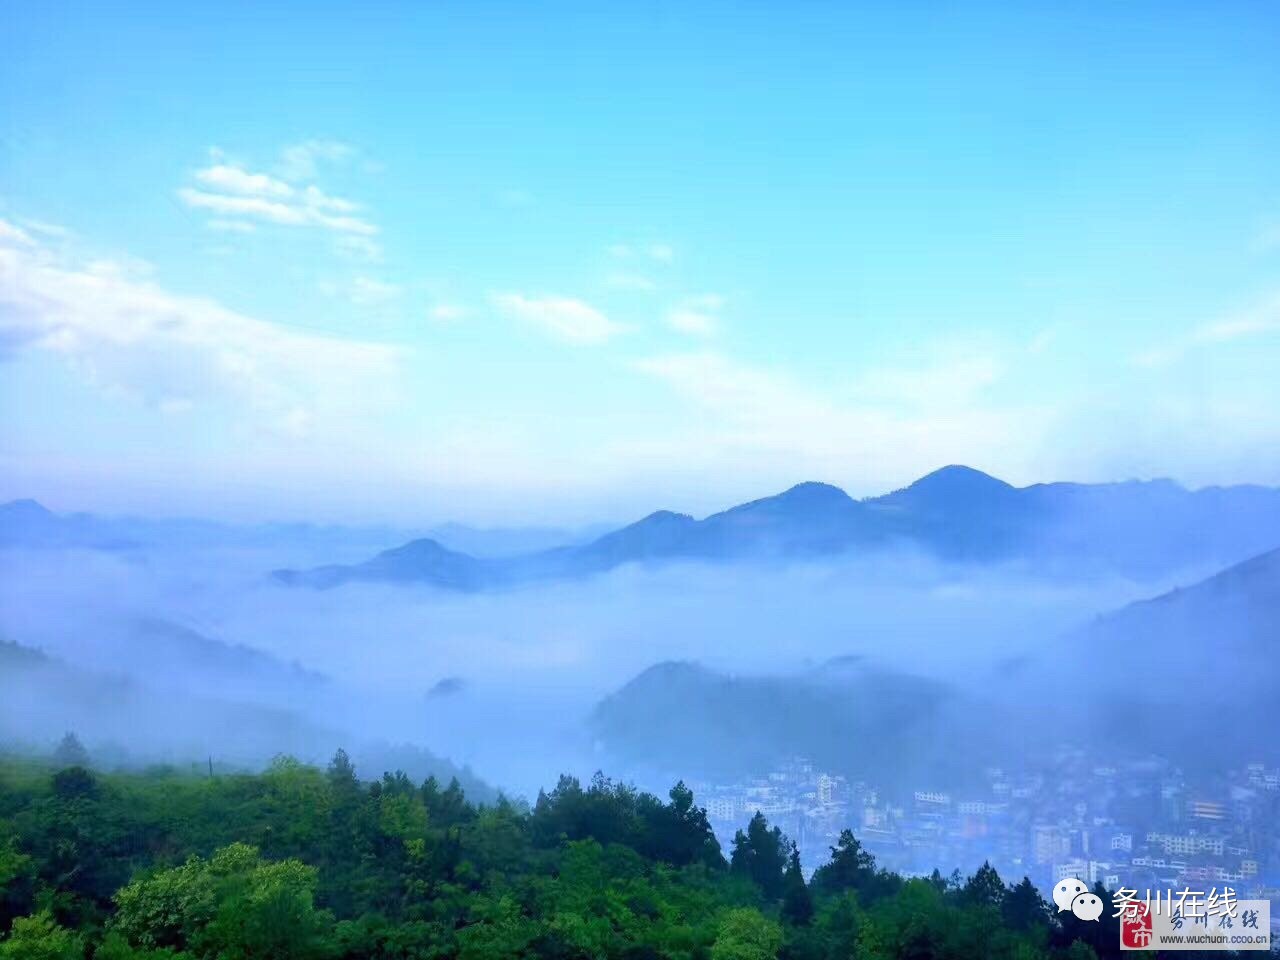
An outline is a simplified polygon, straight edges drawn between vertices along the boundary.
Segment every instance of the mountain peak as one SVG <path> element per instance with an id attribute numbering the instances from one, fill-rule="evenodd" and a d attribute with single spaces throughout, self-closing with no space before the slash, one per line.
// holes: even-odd
<path id="1" fill-rule="evenodd" d="M 960 492 L 970 492 L 984 490 L 1009 490 L 1013 487 L 1004 481 L 976 469 L 963 465 L 952 464 L 940 468 L 918 479 L 906 489 L 913 490 L 927 489 Z"/>
<path id="2" fill-rule="evenodd" d="M 11 501 L 0 506 L 0 513 L 10 517 L 31 518 L 47 518 L 52 516 L 51 512 L 36 500 L 31 498 L 24 498 Z"/>
<path id="3" fill-rule="evenodd" d="M 681 526 L 695 522 L 693 516 L 668 510 L 658 510 L 635 522 L 631 527 L 666 525 L 674 525 Z"/>
<path id="4" fill-rule="evenodd" d="M 833 485 L 817 481 L 806 481 L 797 484 L 777 495 L 777 499 L 784 499 L 793 501 L 818 502 L 843 502 L 851 499 L 843 489 Z"/>
<path id="5" fill-rule="evenodd" d="M 419 562 L 450 558 L 462 558 L 471 559 L 464 554 L 449 549 L 434 539 L 425 537 L 410 541 L 400 546 L 383 551 L 378 557 L 414 562 Z"/>

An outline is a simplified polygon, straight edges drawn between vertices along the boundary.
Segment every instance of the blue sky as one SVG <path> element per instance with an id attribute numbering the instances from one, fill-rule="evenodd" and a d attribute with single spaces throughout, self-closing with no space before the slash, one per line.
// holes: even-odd
<path id="1" fill-rule="evenodd" d="M 940 464 L 965 461 L 1016 482 L 1170 476 L 1189 484 L 1280 481 L 1280 13 L 1274 4 L 466 4 L 52 4 L 14 10 L 0 42 L 0 497 L 30 495 L 64 508 L 415 522 L 452 518 L 483 522 L 620 520 L 662 505 L 698 513 L 811 478 L 864 494 L 895 487 Z"/>

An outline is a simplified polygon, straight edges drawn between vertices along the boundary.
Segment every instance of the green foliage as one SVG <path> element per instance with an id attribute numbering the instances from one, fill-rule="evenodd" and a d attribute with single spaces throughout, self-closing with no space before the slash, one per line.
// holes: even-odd
<path id="1" fill-rule="evenodd" d="M 1007 895 L 1007 890 L 997 871 L 986 861 L 969 879 L 961 889 L 961 894 L 965 901 L 975 906 L 1002 908 Z"/>
<path id="2" fill-rule="evenodd" d="M 83 937 L 58 925 L 47 910 L 36 915 L 14 919 L 9 938 L 0 944 L 0 960 L 81 960 L 84 955 Z"/>
<path id="3" fill-rule="evenodd" d="M 1069 926 L 1052 915 L 1029 880 L 1008 889 L 988 866 L 968 878 L 905 881 L 882 870 L 847 830 L 807 885 L 797 850 L 759 814 L 738 834 L 727 865 L 702 809 L 684 784 L 673 786 L 666 801 L 598 775 L 586 786 L 566 776 L 529 811 L 502 798 L 484 808 L 469 804 L 458 782 L 416 784 L 401 772 L 363 783 L 341 750 L 323 772 L 283 757 L 261 775 L 195 776 L 164 769 L 126 775 L 0 759 L 0 960 L 266 960 L 590 958 L 613 960 L 818 960 L 833 957 L 986 957 L 1008 960 L 1104 955 L 1117 936 L 1099 924 Z"/>
<path id="4" fill-rule="evenodd" d="M 837 894 L 847 891 L 857 892 L 865 903 L 869 903 L 876 899 L 893 894 L 901 885 L 899 878 L 876 868 L 874 857 L 864 849 L 851 831 L 845 828 L 840 834 L 836 846 L 831 848 L 831 859 L 816 870 L 813 879 L 814 889 L 827 894 Z"/>
<path id="5" fill-rule="evenodd" d="M 785 889 L 784 869 L 788 859 L 788 847 L 780 829 L 776 826 L 771 829 L 762 813 L 757 811 L 749 823 L 746 832 L 739 830 L 734 837 L 730 863 L 734 872 L 750 878 L 759 888 L 766 900 L 775 901 L 782 897 Z"/>
<path id="6" fill-rule="evenodd" d="M 1027 931 L 1047 926 L 1052 916 L 1052 910 L 1029 878 L 1024 877 L 1018 884 L 1008 890 L 1002 905 L 1002 912 L 1005 923 L 1015 930 Z"/>
<path id="7" fill-rule="evenodd" d="M 720 921 L 711 954 L 712 960 L 765 960 L 776 957 L 782 942 L 782 931 L 777 923 L 766 918 L 757 910 L 749 908 L 741 908 L 726 911 Z"/>
<path id="8" fill-rule="evenodd" d="M 791 926 L 804 926 L 810 923 L 814 914 L 814 907 L 812 898 L 804 880 L 798 850 L 793 844 L 784 879 L 784 890 L 781 911 L 782 916 Z"/>
<path id="9" fill-rule="evenodd" d="M 532 815 L 531 826 L 536 842 L 545 846 L 590 837 L 605 843 L 622 843 L 652 858 L 676 866 L 699 864 L 712 868 L 723 868 L 724 860 L 704 810 L 694 805 L 692 792 L 680 782 L 669 792 L 670 803 L 664 804 L 654 796 L 624 784 L 616 784 L 598 772 L 585 791 L 575 777 L 562 776 L 551 794 L 540 793 Z"/>
<path id="10" fill-rule="evenodd" d="M 76 735 L 72 732 L 67 732 L 55 749 L 53 755 L 53 761 L 57 767 L 87 767 L 90 762 L 89 754 Z"/>
<path id="11" fill-rule="evenodd" d="M 314 909 L 317 870 L 296 860 L 264 862 L 255 848 L 239 842 L 218 850 L 208 862 L 194 856 L 182 865 L 133 882 L 116 895 L 117 910 L 112 926 L 129 944 L 143 948 L 172 947 L 199 955 L 232 958 L 308 958 L 325 956 L 331 917 Z"/>

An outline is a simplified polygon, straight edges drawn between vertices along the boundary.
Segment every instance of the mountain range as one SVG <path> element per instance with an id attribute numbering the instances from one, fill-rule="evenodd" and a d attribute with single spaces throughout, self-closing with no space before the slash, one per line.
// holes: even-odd
<path id="1" fill-rule="evenodd" d="M 1276 760 L 1278 748 L 1270 732 L 1280 728 L 1280 662 L 1275 655 L 1280 636 L 1280 549 L 1235 565 L 1193 585 L 1123 607 L 1037 647 L 1018 662 L 1000 664 L 988 682 L 973 689 L 889 670 L 861 657 L 838 658 L 801 674 L 732 676 L 695 663 L 664 662 L 647 669 L 598 704 L 587 722 L 600 754 L 612 765 L 670 776 L 697 771 L 725 778 L 758 774 L 799 753 L 830 769 L 890 786 L 914 784 L 961 786 L 986 764 L 1003 764 L 1020 755 L 1034 765 L 1062 746 L 1084 747 L 1097 764 L 1121 755 L 1160 754 L 1187 768 L 1210 768 L 1225 761 Z"/>
<path id="2" fill-rule="evenodd" d="M 445 590 L 478 591 L 531 582 L 577 578 L 602 573 L 628 563 L 658 564 L 674 561 L 728 562 L 750 559 L 820 558 L 899 547 L 919 550 L 946 562 L 1015 562 L 1046 566 L 1072 573 L 1106 571 L 1145 576 L 1226 565 L 1280 544 L 1280 490 L 1255 486 L 1212 487 L 1190 491 L 1169 480 L 1096 484 L 1054 483 L 1017 487 L 966 466 L 947 466 L 887 495 L 858 500 L 832 485 L 812 482 L 702 518 L 662 510 L 590 541 L 507 557 L 479 557 L 448 548 L 433 538 L 416 539 L 359 563 L 275 571 L 275 580 L 286 585 L 327 588 L 358 581 L 428 584 Z"/>
<path id="3" fill-rule="evenodd" d="M 442 523 L 417 532 L 388 526 L 354 526 L 289 523 L 240 524 L 188 518 L 107 517 L 86 512 L 58 514 L 31 498 L 0 504 L 0 548 L 51 549 L 84 549 L 119 552 L 171 547 L 186 549 L 272 547 L 317 552 L 320 557 L 338 552 L 358 557 L 372 550 L 416 536 L 432 539 L 452 549 L 487 558 L 508 557 L 592 539 L 608 528 L 597 525 L 579 530 L 554 527 L 478 527 L 455 522 Z"/>
<path id="4" fill-rule="evenodd" d="M 607 763 L 658 778 L 671 775 L 727 778 L 764 773 L 791 756 L 803 755 L 826 769 L 840 770 L 851 776 L 911 779 L 926 774 L 949 780 L 961 774 L 952 761 L 974 753 L 956 740 L 958 692 L 941 683 L 884 668 L 858 657 L 842 657 L 796 675 L 734 675 L 719 673 L 695 662 L 667 661 L 649 668 L 599 703 L 588 719 L 588 730 Z"/>
<path id="5" fill-rule="evenodd" d="M 201 691 L 173 688 L 165 677 L 96 669 L 0 638 L 0 751 L 42 754 L 65 733 L 73 730 L 86 743 L 96 764 L 106 766 L 143 765 L 158 761 L 176 763 L 208 762 L 235 768 L 261 768 L 283 752 L 313 763 L 323 763 L 342 745 L 362 767 L 372 770 L 401 770 L 419 782 L 429 775 L 446 784 L 456 776 L 466 790 L 491 803 L 497 792 L 471 771 L 416 745 L 368 739 L 319 722 L 299 710 L 245 697 L 244 683 L 210 683 Z M 218 641 L 182 635 L 182 626 L 156 623 L 154 650 L 166 641 L 188 649 L 194 642 L 211 649 Z M 220 667 L 250 673 L 260 669 L 267 656 L 229 647 Z"/>

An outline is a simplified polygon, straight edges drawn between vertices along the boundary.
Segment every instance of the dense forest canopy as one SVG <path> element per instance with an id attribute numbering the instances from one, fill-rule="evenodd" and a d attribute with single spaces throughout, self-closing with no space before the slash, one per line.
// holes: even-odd
<path id="1" fill-rule="evenodd" d="M 265 773 L 201 776 L 168 768 L 110 773 L 88 769 L 78 743 L 68 737 L 52 761 L 0 760 L 0 958 L 7 960 L 250 958 L 337 960 L 341 958 L 706 958 L 710 960 L 841 957 L 1082 958 L 1115 954 L 1119 935 L 1108 910 L 1096 924 L 1053 913 L 1029 880 L 1009 886 L 987 865 L 971 877 L 902 878 L 882 870 L 848 830 L 807 882 L 795 846 L 759 813 L 723 852 L 691 791 L 678 782 L 664 800 L 598 774 L 588 785 L 565 776 L 529 808 L 501 797 L 486 806 L 470 803 L 457 783 L 414 782 L 400 772 L 363 782 L 342 750 L 323 771 L 282 756 Z"/>

